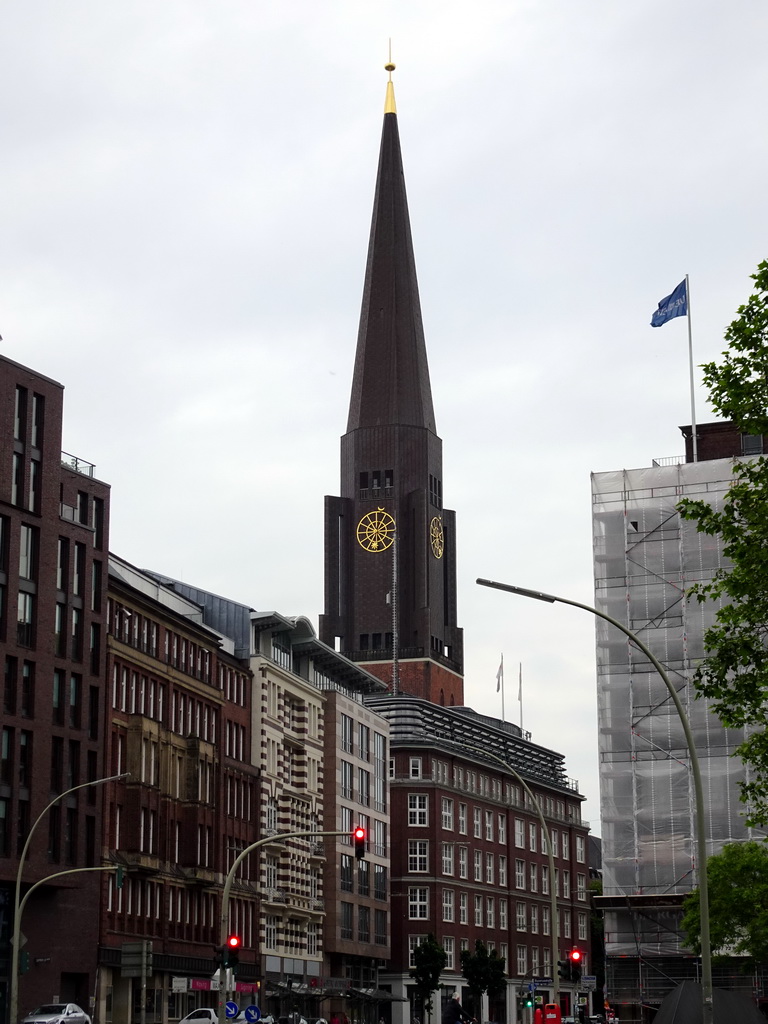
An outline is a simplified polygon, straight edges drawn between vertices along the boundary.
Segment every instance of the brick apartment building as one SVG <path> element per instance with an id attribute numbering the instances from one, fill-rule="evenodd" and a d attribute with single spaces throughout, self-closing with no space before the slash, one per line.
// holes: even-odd
<path id="1" fill-rule="evenodd" d="M 2 753 L 0 764 L 0 1019 L 7 1019 L 15 884 L 19 859 L 32 827 L 51 799 L 90 780 L 103 777 L 106 592 L 110 492 L 108 485 L 96 479 L 92 464 L 62 452 L 63 386 L 8 359 L 0 357 L 0 641 L 3 650 Z M 30 969 L 19 978 L 19 1014 L 29 1011 L 45 997 L 76 1001 L 87 1009 L 95 986 L 100 881 L 97 872 L 67 875 L 40 886 L 28 900 L 21 924 Z M 62 871 L 100 864 L 103 802 L 97 788 L 80 789 L 53 806 L 32 833 L 22 875 L 22 897 L 33 883 Z"/>

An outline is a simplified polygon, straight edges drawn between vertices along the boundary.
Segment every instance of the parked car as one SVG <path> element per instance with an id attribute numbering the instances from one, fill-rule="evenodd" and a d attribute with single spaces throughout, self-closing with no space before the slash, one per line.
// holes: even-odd
<path id="1" fill-rule="evenodd" d="M 206 1008 L 194 1009 L 182 1019 L 178 1024 L 218 1024 L 219 1017 L 217 1008 Z M 245 1017 L 242 1011 L 234 1018 L 227 1018 L 228 1024 L 245 1024 Z"/>
<path id="2" fill-rule="evenodd" d="M 42 1005 L 23 1018 L 21 1024 L 91 1024 L 91 1018 L 81 1007 L 73 1003 L 51 1003 Z"/>

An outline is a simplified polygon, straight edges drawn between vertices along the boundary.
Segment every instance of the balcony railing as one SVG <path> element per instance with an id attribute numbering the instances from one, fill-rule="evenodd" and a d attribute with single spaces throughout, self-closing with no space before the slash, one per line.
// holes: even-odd
<path id="1" fill-rule="evenodd" d="M 89 477 L 93 477 L 95 472 L 95 465 L 87 461 L 65 452 L 61 452 L 61 461 L 62 465 L 81 474 Z"/>

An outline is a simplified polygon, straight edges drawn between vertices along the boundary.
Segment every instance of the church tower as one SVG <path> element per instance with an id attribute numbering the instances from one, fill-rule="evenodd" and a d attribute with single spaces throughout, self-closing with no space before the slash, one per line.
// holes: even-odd
<path id="1" fill-rule="evenodd" d="M 455 512 L 443 508 L 442 441 L 437 437 L 408 211 L 391 72 L 395 65 L 386 65 L 391 77 L 387 84 L 384 119 L 347 430 L 341 441 L 341 496 L 325 498 L 325 612 L 320 617 L 320 638 L 388 683 L 393 692 L 410 694 L 449 706 L 463 704 L 463 631 L 457 626 Z"/>

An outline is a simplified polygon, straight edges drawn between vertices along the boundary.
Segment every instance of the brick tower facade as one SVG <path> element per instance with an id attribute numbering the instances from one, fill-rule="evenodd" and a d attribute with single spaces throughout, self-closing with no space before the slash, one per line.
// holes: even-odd
<path id="1" fill-rule="evenodd" d="M 405 187 L 392 81 L 388 85 L 347 431 L 341 440 L 341 495 L 325 498 L 325 612 L 320 618 L 320 638 L 388 683 L 394 692 L 404 692 L 449 706 L 463 704 L 463 663 L 462 630 L 457 626 L 455 513 L 443 507 L 442 443 L 436 430 Z"/>

